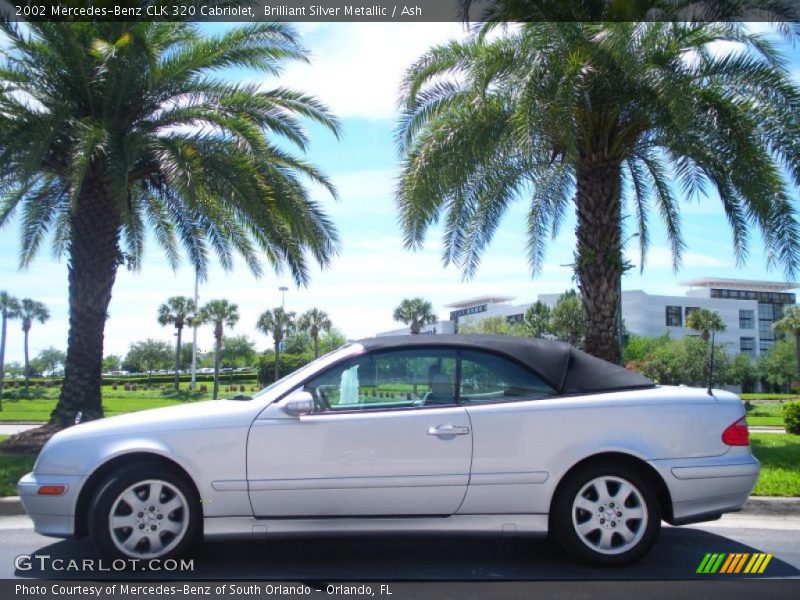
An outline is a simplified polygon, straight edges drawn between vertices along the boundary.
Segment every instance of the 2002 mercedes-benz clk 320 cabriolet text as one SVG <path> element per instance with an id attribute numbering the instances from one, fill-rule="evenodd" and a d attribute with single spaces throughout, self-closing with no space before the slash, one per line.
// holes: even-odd
<path id="1" fill-rule="evenodd" d="M 145 411 L 77 425 L 55 435 L 43 449 L 32 471 L 18 482 L 19 495 L 39 534 L 65 537 L 90 535 L 103 552 L 116 557 L 157 558 L 184 552 L 198 538 L 267 538 L 294 534 L 413 533 L 528 535 L 552 534 L 574 557 L 600 565 L 624 565 L 642 556 L 655 541 L 662 519 L 674 525 L 710 520 L 742 507 L 757 479 L 759 464 L 750 452 L 744 407 L 738 396 L 724 391 L 655 385 L 641 375 L 590 356 L 563 343 L 501 336 L 437 335 L 374 338 L 348 344 L 274 383 L 251 398 L 213 401 Z"/>

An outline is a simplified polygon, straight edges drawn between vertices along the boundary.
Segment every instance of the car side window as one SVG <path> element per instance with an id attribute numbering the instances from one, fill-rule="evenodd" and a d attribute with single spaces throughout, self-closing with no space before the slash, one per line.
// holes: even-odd
<path id="1" fill-rule="evenodd" d="M 462 404 L 477 404 L 527 400 L 545 398 L 555 395 L 556 391 L 539 377 L 525 368 L 510 360 L 490 353 L 474 351 L 462 351 L 461 356 L 461 379 L 460 400 Z"/>
<path id="2" fill-rule="evenodd" d="M 303 388 L 314 396 L 318 411 L 329 412 L 360 410 L 408 408 L 420 406 L 439 406 L 455 404 L 456 356 L 455 351 L 444 349 L 411 349 L 398 351 L 378 352 L 355 357 L 335 366 L 307 382 Z"/>

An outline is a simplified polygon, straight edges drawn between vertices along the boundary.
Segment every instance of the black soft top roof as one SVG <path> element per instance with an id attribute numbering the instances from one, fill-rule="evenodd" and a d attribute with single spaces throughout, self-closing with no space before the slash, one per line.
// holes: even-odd
<path id="1" fill-rule="evenodd" d="M 489 351 L 511 357 L 536 373 L 559 393 L 585 393 L 653 387 L 653 382 L 638 373 L 590 355 L 563 342 L 501 335 L 460 335 L 421 335 L 387 336 L 363 339 L 356 342 L 369 351 L 417 347 L 438 347 L 445 346 Z"/>

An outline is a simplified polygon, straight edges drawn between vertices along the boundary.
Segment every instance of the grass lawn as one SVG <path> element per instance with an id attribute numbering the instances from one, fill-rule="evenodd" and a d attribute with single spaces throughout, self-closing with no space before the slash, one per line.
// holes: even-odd
<path id="1" fill-rule="evenodd" d="M 17 495 L 16 484 L 21 476 L 32 470 L 35 457 L 12 455 L 0 453 L 0 497 Z M 0 435 L 0 442 L 9 436 Z"/>
<path id="2" fill-rule="evenodd" d="M 208 385 L 208 392 L 191 392 L 185 389 L 177 392 L 171 389 L 164 390 L 160 389 L 126 391 L 120 386 L 116 391 L 110 386 L 103 386 L 103 404 L 106 416 L 110 416 L 154 408 L 210 399 L 212 386 Z M 48 388 L 40 387 L 31 389 L 31 398 L 22 397 L 22 390 L 13 390 L 3 393 L 3 409 L 0 413 L 0 421 L 47 421 L 57 400 L 59 389 L 55 387 Z M 236 391 L 228 392 L 228 385 L 223 383 L 220 392 L 221 397 L 240 393 L 237 386 Z M 245 393 L 252 393 L 255 382 L 245 385 Z"/>
<path id="3" fill-rule="evenodd" d="M 800 436 L 788 434 L 755 433 L 750 435 L 753 453 L 761 463 L 761 473 L 753 494 L 768 496 L 800 496 Z"/>
<path id="4" fill-rule="evenodd" d="M 782 427 L 784 424 L 782 413 L 783 404 L 776 402 L 751 404 L 747 412 L 748 425 L 777 426 Z"/>

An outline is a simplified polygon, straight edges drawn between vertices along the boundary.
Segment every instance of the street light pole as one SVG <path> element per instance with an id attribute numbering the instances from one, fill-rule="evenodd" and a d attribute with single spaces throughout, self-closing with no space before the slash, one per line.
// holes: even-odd
<path id="1" fill-rule="evenodd" d="M 277 289 L 282 293 L 282 299 L 281 308 L 284 309 L 285 307 L 285 296 L 286 290 L 287 292 L 289 288 L 286 286 L 281 286 Z"/>
<path id="2" fill-rule="evenodd" d="M 198 327 L 196 317 L 193 321 L 193 334 L 192 351 L 191 378 L 190 389 L 194 392 L 196 385 L 196 375 L 197 353 L 197 333 Z M 196 271 L 194 294 L 195 317 L 199 309 L 198 305 L 199 299 L 198 293 L 199 291 L 199 271 Z"/>

